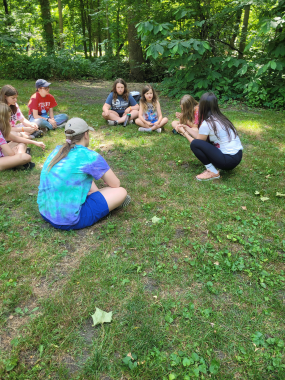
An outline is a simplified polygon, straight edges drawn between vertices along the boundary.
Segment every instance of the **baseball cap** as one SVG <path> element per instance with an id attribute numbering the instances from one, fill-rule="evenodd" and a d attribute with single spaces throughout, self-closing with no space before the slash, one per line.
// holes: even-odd
<path id="1" fill-rule="evenodd" d="M 43 79 L 38 79 L 35 84 L 35 85 L 37 89 L 41 87 L 47 87 L 52 83 L 50 83 Z"/>
<path id="2" fill-rule="evenodd" d="M 67 137 L 72 137 L 80 134 L 85 132 L 89 130 L 91 131 L 95 131 L 94 130 L 93 128 L 88 126 L 87 124 L 83 119 L 79 118 L 73 118 L 69 120 L 68 120 L 65 126 L 65 133 Z M 71 134 L 67 134 L 66 131 L 68 130 L 72 130 L 75 132 Z"/>

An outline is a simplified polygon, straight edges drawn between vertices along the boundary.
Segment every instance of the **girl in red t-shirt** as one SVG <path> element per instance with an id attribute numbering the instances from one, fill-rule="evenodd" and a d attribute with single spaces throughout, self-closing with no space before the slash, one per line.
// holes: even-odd
<path id="1" fill-rule="evenodd" d="M 40 129 L 45 130 L 55 129 L 58 127 L 64 127 L 65 123 L 68 119 L 68 115 L 64 114 L 54 115 L 54 111 L 53 108 L 58 105 L 54 98 L 49 92 L 49 87 L 50 83 L 43 79 L 36 80 L 36 85 L 37 91 L 32 95 L 28 104 L 29 112 L 29 120 L 36 123 Z"/>

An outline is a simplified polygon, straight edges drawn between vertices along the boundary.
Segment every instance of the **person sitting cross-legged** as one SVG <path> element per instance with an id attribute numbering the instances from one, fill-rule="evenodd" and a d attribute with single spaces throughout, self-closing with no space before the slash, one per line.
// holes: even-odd
<path id="1" fill-rule="evenodd" d="M 105 216 L 112 210 L 120 206 L 127 206 L 130 202 L 130 198 L 124 188 L 120 187 L 120 182 L 103 157 L 96 152 L 88 149 L 89 143 L 89 130 L 94 131 L 83 119 L 77 118 L 72 118 L 67 123 L 65 127 L 66 142 L 61 146 L 57 146 L 49 156 L 44 164 L 41 174 L 38 196 L 39 211 L 44 220 L 50 223 L 53 227 L 64 230 L 70 230 L 81 229 L 92 225 Z M 108 186 L 98 190 L 93 179 L 97 180 L 102 178 Z"/>

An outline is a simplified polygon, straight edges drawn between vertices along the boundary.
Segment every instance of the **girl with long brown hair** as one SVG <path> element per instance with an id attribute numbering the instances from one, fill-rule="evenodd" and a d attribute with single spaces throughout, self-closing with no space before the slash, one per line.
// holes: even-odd
<path id="1" fill-rule="evenodd" d="M 26 144 L 32 144 L 41 147 L 43 150 L 45 147 L 44 143 L 26 139 L 11 133 L 11 127 L 10 122 L 11 110 L 9 106 L 4 103 L 0 103 L 0 171 L 20 166 L 23 166 L 24 169 L 29 169 L 34 168 L 35 164 L 31 162 L 31 155 L 26 153 Z M 9 139 L 11 141 L 8 144 Z"/>
<path id="2" fill-rule="evenodd" d="M 180 120 L 174 120 L 172 123 L 173 130 L 171 131 L 175 134 L 179 133 L 178 132 L 178 127 L 182 127 L 190 133 L 191 131 L 191 135 L 197 136 L 198 132 L 198 124 L 199 106 L 198 102 L 190 95 L 185 95 L 181 98 L 180 103 L 181 113 L 176 111 L 176 117 Z"/>
<path id="3" fill-rule="evenodd" d="M 140 127 L 137 131 L 144 132 L 149 132 L 156 131 L 161 134 L 162 127 L 169 121 L 166 117 L 162 117 L 161 109 L 159 101 L 156 92 L 152 86 L 148 83 L 142 90 L 140 101 L 139 117 L 134 122 Z"/>
<path id="4" fill-rule="evenodd" d="M 116 125 L 124 123 L 129 113 L 129 119 L 132 124 L 132 120 L 138 117 L 139 106 L 133 97 L 129 93 L 126 82 L 121 78 L 117 78 L 114 83 L 111 92 L 108 96 L 104 105 L 103 106 L 103 111 L 102 116 L 107 121 L 109 125 Z"/>
<path id="5" fill-rule="evenodd" d="M 190 142 L 191 149 L 197 158 L 205 165 L 206 169 L 204 172 L 196 176 L 196 179 L 200 181 L 206 181 L 220 178 L 220 174 L 218 168 L 224 170 L 230 170 L 235 168 L 241 161 L 243 148 L 236 129 L 231 121 L 220 111 L 217 98 L 211 91 L 202 95 L 199 104 L 199 110 L 198 133 L 195 138 L 183 126 L 178 126 L 177 130 L 181 134 Z"/>
<path id="6" fill-rule="evenodd" d="M 6 103 L 10 107 L 11 111 L 10 123 L 12 128 L 12 132 L 19 136 L 30 139 L 43 136 L 42 131 L 39 131 L 37 124 L 29 121 L 24 117 L 17 103 L 18 91 L 13 86 L 9 85 L 4 85 L 0 92 L 0 102 Z M 18 120 L 21 124 L 16 124 Z"/>

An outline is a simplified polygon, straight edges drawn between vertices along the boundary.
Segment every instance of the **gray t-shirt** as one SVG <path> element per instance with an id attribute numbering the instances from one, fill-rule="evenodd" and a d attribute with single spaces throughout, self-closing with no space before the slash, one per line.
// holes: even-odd
<path id="1" fill-rule="evenodd" d="M 113 98 L 113 92 L 111 92 L 108 96 L 106 100 L 106 103 L 110 105 L 111 105 L 111 110 L 113 110 L 117 112 L 119 114 L 123 114 L 128 107 L 131 106 L 135 106 L 137 103 L 133 97 L 129 94 L 128 100 L 124 100 L 122 96 L 121 95 L 117 95 L 117 99 L 115 101 Z"/>

